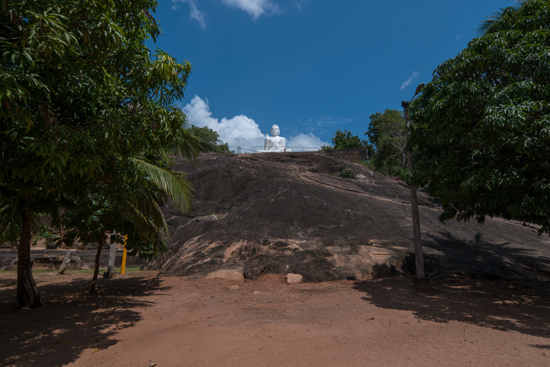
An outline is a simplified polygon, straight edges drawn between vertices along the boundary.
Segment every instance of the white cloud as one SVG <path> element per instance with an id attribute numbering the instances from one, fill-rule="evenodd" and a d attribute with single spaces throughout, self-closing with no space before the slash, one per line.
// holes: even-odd
<path id="1" fill-rule="evenodd" d="M 407 87 L 407 86 L 411 84 L 411 83 L 415 78 L 419 76 L 419 73 L 415 71 L 413 71 L 413 74 L 401 85 L 400 90 L 402 90 Z"/>
<path id="2" fill-rule="evenodd" d="M 243 115 L 236 116 L 230 119 L 224 118 L 221 119 L 213 118 L 207 101 L 203 100 L 199 96 L 195 96 L 190 103 L 183 107 L 183 110 L 191 124 L 201 127 L 205 126 L 217 132 L 223 142 L 227 142 L 230 147 L 240 146 L 244 149 L 250 149 L 254 146 L 263 146 L 265 134 L 263 135 L 257 123 L 253 120 Z"/>
<path id="3" fill-rule="evenodd" d="M 291 150 L 296 151 L 315 151 L 320 150 L 321 146 L 325 145 L 327 146 L 332 144 L 327 142 L 323 142 L 320 138 L 310 133 L 307 134 L 301 133 L 299 135 L 291 137 L 287 140 L 287 145 Z"/>
<path id="4" fill-rule="evenodd" d="M 253 148 L 262 149 L 264 143 L 265 135 L 255 121 L 244 115 L 240 115 L 230 118 L 224 118 L 220 119 L 214 118 L 208 104 L 208 100 L 204 100 L 196 95 L 190 102 L 182 108 L 188 119 L 191 124 L 201 127 L 205 126 L 215 131 L 219 134 L 221 140 L 228 143 L 232 150 L 236 151 L 236 147 L 249 150 Z M 287 146 L 291 147 L 300 147 L 297 151 L 308 150 L 318 150 L 323 145 L 330 145 L 329 143 L 321 141 L 320 138 L 311 133 L 306 134 L 302 133 L 287 139 Z M 302 149 L 301 147 L 310 148 L 311 149 Z M 284 138 L 284 131 L 282 135 Z"/>
<path id="5" fill-rule="evenodd" d="M 251 15 L 255 21 L 257 19 L 262 15 L 266 15 L 279 13 L 280 10 L 277 4 L 273 4 L 270 0 L 222 0 L 227 6 L 237 8 L 245 11 Z"/>
<path id="6" fill-rule="evenodd" d="M 205 22 L 205 13 L 199 10 L 197 6 L 196 0 L 172 0 L 173 5 L 172 8 L 174 10 L 179 8 L 179 3 L 186 3 L 189 5 L 190 17 L 198 22 L 200 26 L 204 29 L 206 27 Z"/>

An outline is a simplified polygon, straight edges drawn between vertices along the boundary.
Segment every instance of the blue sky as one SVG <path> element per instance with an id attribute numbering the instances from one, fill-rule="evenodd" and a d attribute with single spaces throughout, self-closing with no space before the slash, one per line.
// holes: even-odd
<path id="1" fill-rule="evenodd" d="M 163 34 L 154 45 L 151 41 L 147 46 L 163 49 L 179 60 L 188 60 L 194 67 L 188 83 L 185 99 L 180 102 L 191 123 L 212 128 L 231 146 L 246 148 L 263 144 L 263 137 L 274 123 L 280 126 L 281 135 L 287 139 L 287 145 L 316 147 L 330 142 L 337 129 L 350 131 L 364 139 L 371 114 L 388 109 L 401 109 L 401 100 L 410 100 L 418 83 L 431 81 L 433 70 L 442 62 L 457 55 L 477 35 L 479 23 L 501 8 L 514 5 L 516 1 L 506 0 L 389 0 L 383 1 L 345 0 L 161 0 L 155 17 L 160 20 Z"/>

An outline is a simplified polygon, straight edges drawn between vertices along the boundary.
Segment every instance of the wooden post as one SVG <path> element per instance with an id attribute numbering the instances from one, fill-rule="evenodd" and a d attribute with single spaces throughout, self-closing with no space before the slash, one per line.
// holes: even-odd
<path id="1" fill-rule="evenodd" d="M 421 239 L 421 233 L 418 203 L 416 188 L 413 184 L 410 185 L 411 195 L 411 202 L 413 222 L 413 240 L 415 253 L 416 271 L 416 279 L 425 279 L 424 263 Z M 407 132 L 409 129 L 409 113 L 408 109 L 410 101 L 402 101 L 402 106 L 404 109 L 405 121 Z M 414 171 L 413 155 L 411 151 L 407 152 L 408 168 L 412 174 Z"/>
<path id="2" fill-rule="evenodd" d="M 110 244 L 109 258 L 108 267 L 107 271 L 104 273 L 103 277 L 106 278 L 111 278 L 113 275 L 114 265 L 116 254 L 116 243 L 111 243 L 113 244 Z"/>
<path id="3" fill-rule="evenodd" d="M 58 270 L 58 274 L 61 275 L 63 274 L 69 264 L 74 251 L 73 249 L 69 249 L 66 254 L 60 267 Z"/>
<path id="4" fill-rule="evenodd" d="M 126 260 L 127 256 L 127 252 L 126 245 L 128 236 L 126 235 L 125 234 L 124 241 L 123 256 L 121 266 L 121 273 L 122 275 L 125 274 Z"/>

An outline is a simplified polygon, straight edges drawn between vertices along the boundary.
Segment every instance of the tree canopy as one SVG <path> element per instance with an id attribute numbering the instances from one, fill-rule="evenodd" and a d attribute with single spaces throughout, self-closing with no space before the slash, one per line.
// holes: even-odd
<path id="1" fill-rule="evenodd" d="M 206 126 L 202 127 L 192 125 L 188 130 L 190 134 L 197 138 L 199 146 L 200 152 L 207 153 L 232 153 L 228 146 L 228 143 L 224 143 L 219 139 L 219 134 Z"/>
<path id="2" fill-rule="evenodd" d="M 346 130 L 342 132 L 339 128 L 332 139 L 333 147 L 335 149 L 359 149 L 363 147 L 366 142 L 361 140 L 357 135 L 352 135 L 352 133 Z"/>
<path id="3" fill-rule="evenodd" d="M 73 0 L 2 1 L 0 12 L 0 185 L 0 231 L 19 238 L 18 281 L 18 300 L 21 305 L 38 306 L 40 301 L 30 270 L 30 230 L 35 213 L 47 213 L 55 225 L 60 223 L 59 214 L 62 208 L 68 209 L 89 204 L 99 214 L 109 208 L 124 211 L 123 218 L 136 220 L 135 230 L 143 237 L 158 236 L 161 220 L 156 202 L 161 191 L 176 197 L 175 203 L 185 210 L 189 202 L 190 188 L 183 179 L 154 163 L 166 158 L 167 151 L 183 157 L 195 157 L 197 149 L 196 141 L 185 129 L 185 115 L 173 103 L 182 98 L 191 66 L 188 62 L 180 63 L 162 50 L 151 51 L 144 45 L 147 39 L 156 39 L 161 30 L 152 13 L 158 4 L 152 0 L 96 0 L 88 2 Z M 86 226 L 81 226 L 78 236 L 85 237 Z M 148 199 L 139 208 L 136 198 Z M 108 227 L 106 221 L 102 221 L 103 234 Z"/>
<path id="4" fill-rule="evenodd" d="M 404 117 L 401 111 L 392 109 L 387 109 L 383 112 L 377 112 L 369 117 L 371 120 L 366 134 L 375 148 L 374 160 L 380 165 L 389 165 L 393 166 L 400 165 L 404 170 L 406 167 L 406 150 L 407 136 Z"/>
<path id="5" fill-rule="evenodd" d="M 433 79 L 424 89 L 422 94 L 411 105 L 411 119 L 413 126 L 409 148 L 414 149 L 415 171 L 413 179 L 418 184 L 429 184 L 429 193 L 442 201 L 443 209 L 442 220 L 454 218 L 461 220 L 477 219 L 480 223 L 488 216 L 498 216 L 542 225 L 539 232 L 550 232 L 550 113 L 550 2 L 542 0 L 528 0 L 515 7 L 506 8 L 486 27 L 484 35 L 471 41 L 466 49 L 454 58 L 444 62 L 435 70 Z"/>

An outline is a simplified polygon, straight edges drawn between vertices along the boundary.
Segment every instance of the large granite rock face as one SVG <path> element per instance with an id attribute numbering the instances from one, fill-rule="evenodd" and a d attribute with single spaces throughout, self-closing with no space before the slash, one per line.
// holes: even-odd
<path id="1" fill-rule="evenodd" d="M 185 162 L 178 162 L 174 169 L 184 172 L 196 190 L 193 210 L 186 217 L 168 204 L 164 209 L 173 236 L 172 249 L 161 270 L 161 275 L 172 276 L 206 277 L 213 272 L 225 269 L 233 273 L 242 271 L 244 278 L 253 279 L 267 273 L 287 274 L 294 273 L 302 275 L 305 282 L 344 279 L 361 279 L 411 272 L 413 268 L 412 227 L 409 188 L 403 181 L 374 172 L 363 166 L 316 153 L 280 153 L 248 155 L 201 155 L 201 164 L 196 166 Z M 444 224 L 439 222 L 439 202 L 419 191 L 422 232 L 428 272 L 431 276 L 468 276 L 488 278 L 550 280 L 550 242 L 546 236 L 538 236 L 535 229 L 511 221 L 489 220 L 483 225 L 451 221 Z M 354 178 L 341 178 L 336 175 L 343 171 Z"/>

